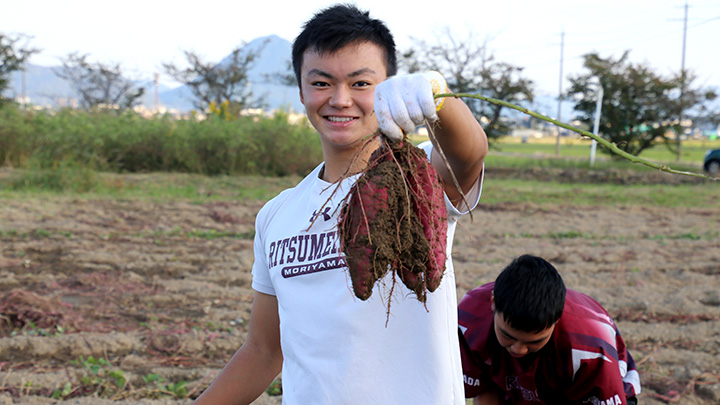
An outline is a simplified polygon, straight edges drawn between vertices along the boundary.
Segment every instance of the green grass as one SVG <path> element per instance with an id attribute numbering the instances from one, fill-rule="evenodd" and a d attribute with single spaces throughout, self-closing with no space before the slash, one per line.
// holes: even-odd
<path id="1" fill-rule="evenodd" d="M 21 232 L 15 229 L 0 229 L 0 237 L 15 238 L 29 238 L 38 239 L 49 238 L 55 236 L 66 238 L 72 238 L 73 236 L 72 232 L 62 231 L 51 231 L 43 229 L 36 229 L 30 232 Z"/>
<path id="2" fill-rule="evenodd" d="M 201 230 L 195 229 L 188 231 L 183 231 L 179 228 L 168 231 L 163 231 L 141 232 L 138 236 L 149 238 L 161 237 L 164 239 L 169 237 L 205 239 L 208 240 L 228 238 L 235 239 L 248 239 L 252 240 L 254 237 L 254 232 L 249 232 L 243 233 L 227 231 L 220 231 L 212 229 L 208 230 Z"/>
<path id="3" fill-rule="evenodd" d="M 586 184 L 570 184 L 555 182 L 542 182 L 527 180 L 499 179 L 488 178 L 485 182 L 481 201 L 486 204 L 509 203 L 532 203 L 541 206 L 551 204 L 589 206 L 649 206 L 699 208 L 717 207 L 720 194 L 720 182 L 709 182 L 705 184 L 663 185 L 658 184 L 648 185 Z"/>
<path id="4" fill-rule="evenodd" d="M 664 144 L 657 145 L 642 152 L 639 157 L 651 161 L 670 164 L 674 166 L 687 167 L 697 169 L 701 167 L 705 153 L 708 149 L 720 148 L 720 138 L 713 141 L 706 140 L 692 140 L 683 142 L 681 148 L 681 159 L 678 163 L 676 157 Z M 544 157 L 556 157 L 556 139 L 551 137 L 537 139 L 531 138 L 524 144 L 518 139 L 508 137 L 493 145 L 492 153 L 506 155 L 514 155 Z M 578 160 L 589 164 L 591 144 L 591 140 L 575 136 L 561 138 L 559 157 L 570 162 Z M 609 165 L 622 164 L 622 161 L 613 161 L 609 155 L 601 153 L 598 147 L 596 155 L 596 165 L 601 165 L 606 161 L 610 160 Z"/>
<path id="5" fill-rule="evenodd" d="M 197 203 L 222 200 L 243 200 L 266 201 L 284 189 L 295 185 L 302 178 L 296 175 L 277 177 L 253 175 L 227 175 L 207 176 L 198 174 L 170 173 L 121 174 L 92 171 L 84 167 L 66 162 L 53 170 L 43 169 L 0 169 L 0 199 L 15 199 L 59 195 L 66 197 L 95 199 L 99 198 L 167 201 L 182 200 Z M 654 206 L 700 208 L 717 207 L 720 183 L 710 181 L 697 184 L 663 185 L 658 184 L 636 185 L 568 183 L 547 181 L 495 178 L 488 176 L 484 185 L 482 202 L 486 204 L 505 203 L 520 203 L 598 206 L 603 205 L 626 206 Z M 578 157 L 589 150 L 586 142 L 575 140 L 561 147 L 561 159 L 546 154 L 553 154 L 555 145 L 547 139 L 533 140 L 523 144 L 513 138 L 499 145 L 504 151 L 492 150 L 486 160 L 486 167 L 529 169 L 541 167 L 560 169 L 650 171 L 656 170 L 623 160 L 617 161 L 600 156 L 596 165 L 591 169 L 586 159 Z M 708 147 L 720 147 L 720 141 L 689 141 L 684 144 L 684 152 L 698 159 Z M 658 157 L 658 161 L 673 158 L 663 145 L 650 150 Z M 700 172 L 699 163 L 674 166 L 674 168 Z M 214 235 L 203 235 L 208 238 Z"/>
<path id="6" fill-rule="evenodd" d="M 238 201 L 267 201 L 285 188 L 294 186 L 301 179 L 297 176 L 283 177 L 241 176 L 210 176 L 164 173 L 119 175 L 102 173 L 97 175 L 98 183 L 89 191 L 45 189 L 37 187 L 16 189 L 5 186 L 13 181 L 0 176 L 0 199 L 18 199 L 40 197 L 82 198 L 93 199 L 103 198 L 123 200 L 188 201 L 199 204 L 211 201 L 231 200 Z M 658 184 L 636 185 L 563 183 L 555 181 L 542 182 L 533 180 L 505 179 L 488 177 L 485 182 L 481 202 L 485 204 L 512 203 L 530 203 L 541 206 L 551 204 L 589 206 L 651 206 L 697 208 L 717 207 L 720 194 L 720 182 L 707 182 L 699 184 L 664 185 Z"/>
<path id="7" fill-rule="evenodd" d="M 584 239 L 589 241 L 593 244 L 600 240 L 607 240 L 622 243 L 628 242 L 625 236 L 601 235 L 590 233 L 584 233 L 574 230 L 551 232 L 537 234 L 529 232 L 513 233 L 507 233 L 502 236 L 506 239 L 520 238 L 545 239 L 551 239 L 555 240 L 564 239 Z M 694 232 L 670 235 L 661 234 L 645 236 L 644 239 L 659 241 L 670 240 L 717 240 L 720 236 L 720 231 L 710 231 L 699 234 Z"/>
<path id="8" fill-rule="evenodd" d="M 207 176 L 195 174 L 171 173 L 130 174 L 96 173 L 92 184 L 85 183 L 82 188 L 76 188 L 71 181 L 54 181 L 50 183 L 22 181 L 27 177 L 35 178 L 39 176 L 31 172 L 7 169 L 4 173 L 0 170 L 0 198 L 40 197 L 60 194 L 66 196 L 74 196 L 80 198 L 101 198 L 147 200 L 187 200 L 198 203 L 219 200 L 249 200 L 266 201 L 284 189 L 296 185 L 301 178 L 297 176 L 271 177 L 250 175 L 246 176 Z M 57 187 L 56 184 L 67 184 L 69 187 Z"/>

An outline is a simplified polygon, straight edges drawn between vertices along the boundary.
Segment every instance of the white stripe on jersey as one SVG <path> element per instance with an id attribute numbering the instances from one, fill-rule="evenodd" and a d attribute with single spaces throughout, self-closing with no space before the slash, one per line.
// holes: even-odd
<path id="1" fill-rule="evenodd" d="M 600 358 L 611 363 L 613 361 L 601 353 L 592 352 L 583 350 L 576 349 L 572 349 L 573 376 L 573 380 L 575 377 L 575 375 L 581 365 L 582 360 L 596 359 Z"/>

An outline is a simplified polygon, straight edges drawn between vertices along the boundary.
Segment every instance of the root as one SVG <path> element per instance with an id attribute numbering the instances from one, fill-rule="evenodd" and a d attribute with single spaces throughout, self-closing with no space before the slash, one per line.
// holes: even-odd
<path id="1" fill-rule="evenodd" d="M 433 145 L 437 150 L 443 161 L 447 169 L 450 174 L 454 184 L 462 199 L 462 200 L 468 209 L 471 222 L 475 221 L 474 220 L 473 215 L 470 204 L 469 204 L 465 195 L 450 164 L 441 147 L 435 136 L 434 131 L 431 124 L 426 119 L 425 122 L 429 137 Z"/>
<path id="2" fill-rule="evenodd" d="M 362 151 L 363 151 L 374 141 L 376 137 L 380 137 L 380 135 L 376 133 L 366 138 L 365 141 L 358 151 L 354 156 L 350 164 L 347 168 L 345 172 L 335 184 L 335 186 L 332 192 L 320 208 L 318 212 L 322 211 L 332 199 L 335 194 L 340 187 L 342 181 L 346 179 L 354 173 L 350 173 L 350 168 L 354 166 Z M 306 230 L 306 231 L 310 230 L 319 216 L 316 216 L 311 223 Z M 360 173 L 365 173 L 368 169 L 367 167 Z M 344 200 L 347 199 L 347 195 Z"/>
<path id="3" fill-rule="evenodd" d="M 391 143 L 382 137 L 380 147 L 372 154 L 368 165 L 343 201 L 338 227 L 341 249 L 344 253 L 356 296 L 364 301 L 372 295 L 374 285 L 383 277 L 389 283 L 381 294 L 385 297 L 389 313 L 392 296 L 396 291 L 397 277 L 426 306 L 427 291 L 435 291 L 445 269 L 446 252 L 446 216 L 443 189 L 438 175 L 424 152 L 406 141 Z M 388 272 L 392 273 L 392 280 L 385 278 Z M 362 256 L 372 253 L 373 259 Z"/>
<path id="4" fill-rule="evenodd" d="M 408 213 L 412 209 L 411 207 L 410 190 L 405 172 L 402 166 L 395 155 L 391 153 L 391 157 L 396 164 L 399 171 L 403 179 L 406 179 L 403 183 L 407 203 L 407 207 Z M 383 145 L 389 150 L 392 150 L 390 145 L 385 137 L 381 137 Z"/>

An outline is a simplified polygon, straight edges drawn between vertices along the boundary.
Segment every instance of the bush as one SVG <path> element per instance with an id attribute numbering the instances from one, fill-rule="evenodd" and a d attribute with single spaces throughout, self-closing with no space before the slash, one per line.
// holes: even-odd
<path id="1" fill-rule="evenodd" d="M 55 112 L 25 111 L 16 106 L 8 105 L 0 109 L 0 165 L 40 170 L 55 170 L 72 162 L 80 167 L 116 172 L 151 172 L 155 171 L 196 173 L 210 175 L 258 175 L 281 176 L 295 174 L 303 175 L 309 173 L 323 158 L 318 137 L 312 129 L 304 125 L 289 125 L 286 115 L 281 113 L 269 118 L 246 117 L 230 120 L 213 114 L 202 120 L 196 118 L 180 119 L 167 115 L 159 115 L 148 119 L 130 112 L 59 110 Z"/>
<path id="2" fill-rule="evenodd" d="M 31 153 L 36 147 L 36 121 L 38 120 L 37 113 L 30 111 L 23 111 L 13 104 L 7 104 L 0 107 L 0 166 L 22 167 L 27 161 Z"/>

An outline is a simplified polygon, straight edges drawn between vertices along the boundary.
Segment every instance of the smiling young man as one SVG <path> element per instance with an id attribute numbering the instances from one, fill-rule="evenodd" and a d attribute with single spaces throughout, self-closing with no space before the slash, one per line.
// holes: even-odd
<path id="1" fill-rule="evenodd" d="M 457 300 L 450 251 L 457 220 L 477 204 L 481 189 L 484 158 L 487 152 L 486 135 L 466 105 L 458 97 L 435 101 L 433 85 L 445 94 L 444 79 L 437 73 L 397 75 L 394 39 L 384 23 L 351 5 L 338 5 L 320 11 L 306 23 L 293 45 L 293 65 L 307 116 L 319 135 L 325 161 L 299 183 L 268 202 L 257 214 L 252 286 L 255 292 L 247 339 L 196 403 L 217 404 L 246 404 L 255 400 L 282 371 L 283 404 L 310 404 L 465 405 L 457 328 Z M 380 142 L 376 141 L 363 149 L 368 137 L 378 131 L 395 141 L 427 119 L 436 127 L 435 133 L 469 203 L 466 207 L 437 151 L 428 143 L 423 147 L 443 179 L 448 213 L 448 259 L 441 285 L 422 303 L 400 284 L 393 289 L 392 305 L 388 321 L 387 290 L 377 286 L 371 297 L 364 302 L 354 296 L 336 233 L 340 205 Z M 390 286 L 392 279 L 380 281 Z"/>
<path id="2" fill-rule="evenodd" d="M 640 381 L 634 362 L 615 324 L 602 306 L 587 295 L 566 288 L 558 272 L 550 263 L 539 257 L 525 255 L 516 259 L 502 271 L 495 281 L 468 292 L 459 304 L 459 323 L 464 379 L 466 396 L 474 399 L 474 405 L 527 404 L 581 404 L 604 405 L 637 404 L 636 395 L 640 393 Z"/>

